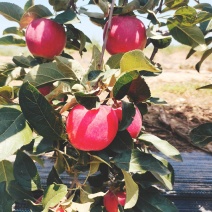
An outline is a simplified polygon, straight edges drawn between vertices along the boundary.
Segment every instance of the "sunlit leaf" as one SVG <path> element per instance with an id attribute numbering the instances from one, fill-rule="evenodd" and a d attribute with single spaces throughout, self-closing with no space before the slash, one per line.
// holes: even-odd
<path id="1" fill-rule="evenodd" d="M 37 132 L 39 134 L 45 138 L 47 139 L 54 140 L 61 139 L 61 135 L 63 131 L 63 125 L 61 115 L 53 109 L 51 105 L 48 102 L 43 95 L 41 95 L 37 89 L 27 82 L 21 86 L 19 93 L 19 97 L 20 105 L 24 114 L 24 115 L 30 124 Z"/>
<path id="2" fill-rule="evenodd" d="M 207 45 L 206 47 L 204 36 L 202 32 L 196 25 L 188 27 L 187 26 L 183 26 L 176 20 L 172 18 L 169 18 L 167 22 L 167 26 L 169 30 L 174 39 L 181 43 L 185 45 L 191 46 L 194 50 L 199 51 L 203 51 L 207 49 Z"/>
<path id="3" fill-rule="evenodd" d="M 4 160 L 0 162 L 0 183 L 5 181 L 8 186 L 8 184 L 9 182 L 13 180 L 14 180 L 13 169 L 13 163 L 7 160 Z"/>
<path id="4" fill-rule="evenodd" d="M 182 158 L 179 151 L 176 148 L 166 141 L 161 139 L 154 135 L 150 134 L 142 134 L 138 139 L 142 141 L 145 141 L 152 144 L 153 145 L 160 151 L 165 155 L 173 159 L 178 161 L 182 161 Z"/>
<path id="5" fill-rule="evenodd" d="M 26 44 L 25 40 L 20 37 L 16 35 L 6 35 L 0 38 L 0 45 L 13 45 L 22 47 L 26 46 Z"/>
<path id="6" fill-rule="evenodd" d="M 193 129 L 191 131 L 189 135 L 193 144 L 196 146 L 200 147 L 204 147 L 205 146 L 211 142 L 212 142 L 212 123 L 204 123 Z"/>
<path id="7" fill-rule="evenodd" d="M 134 207 L 134 206 L 136 203 L 138 199 L 138 196 L 139 190 L 138 186 L 134 181 L 131 175 L 129 175 L 131 174 L 127 172 L 123 170 L 122 170 L 124 177 L 125 184 L 126 190 L 126 202 L 124 206 L 124 209 L 128 209 Z"/>
<path id="8" fill-rule="evenodd" d="M 0 2 L 0 14 L 4 16 L 7 19 L 11 21 L 14 21 L 19 23 L 20 20 L 24 12 L 24 10 L 22 8 L 15 4 L 7 2 Z"/>
<path id="9" fill-rule="evenodd" d="M 26 33 L 22 30 L 21 30 L 17 27 L 9 27 L 3 30 L 3 35 L 10 34 L 15 34 L 20 36 L 24 36 L 25 34 Z"/>
<path id="10" fill-rule="evenodd" d="M 1 161 L 8 158 L 9 156 L 13 154 L 20 148 L 24 145 L 25 145 L 31 142 L 32 138 L 32 132 L 25 119 L 18 105 L 14 105 L 8 106 L 10 105 L 6 105 L 4 106 L 0 106 L 0 153 L 1 151 L 0 157 L 0 161 Z"/>
<path id="11" fill-rule="evenodd" d="M 190 0 L 165 0 L 164 4 L 169 8 L 171 9 L 175 9 L 183 6 L 187 6 L 187 5 L 189 1 Z"/>
<path id="12" fill-rule="evenodd" d="M 135 50 L 125 53 L 122 57 L 120 63 L 120 68 L 121 72 L 127 72 L 137 70 L 137 71 L 142 70 L 144 70 L 152 72 L 161 72 L 161 70 L 150 61 L 144 54 L 142 50 Z"/>
<path id="13" fill-rule="evenodd" d="M 119 53 L 121 54 L 117 54 L 110 56 L 106 63 L 106 65 L 107 65 L 112 69 L 116 69 L 120 68 L 120 61 L 123 55 L 123 53 Z"/>
<path id="14" fill-rule="evenodd" d="M 34 191 L 40 189 L 41 187 L 40 177 L 38 173 L 37 169 L 32 159 L 26 154 L 24 152 L 18 151 L 17 156 L 16 154 L 16 159 L 14 163 L 14 176 L 16 180 L 22 187 L 23 188 L 30 191 Z"/>

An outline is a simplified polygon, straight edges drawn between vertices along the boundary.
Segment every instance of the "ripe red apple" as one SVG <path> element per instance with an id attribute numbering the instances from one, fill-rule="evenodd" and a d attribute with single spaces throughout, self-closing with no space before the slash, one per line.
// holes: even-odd
<path id="1" fill-rule="evenodd" d="M 127 127 L 127 131 L 128 131 L 132 138 L 137 138 L 137 137 L 139 134 L 141 130 L 142 126 L 142 117 L 140 112 L 138 108 L 135 105 L 135 115 L 131 124 Z M 117 107 L 119 108 L 114 109 L 117 115 L 119 121 L 123 120 L 122 119 L 122 107 Z"/>
<path id="2" fill-rule="evenodd" d="M 108 212 L 118 212 L 118 200 L 116 195 L 111 191 L 110 191 L 104 195 L 103 199 L 103 203 L 107 211 Z"/>
<path id="3" fill-rule="evenodd" d="M 52 90 L 53 89 L 53 85 L 51 84 L 47 84 L 49 85 L 45 85 L 38 88 L 39 92 L 44 96 L 48 95 Z"/>
<path id="4" fill-rule="evenodd" d="M 105 105 L 100 105 L 99 109 L 94 109 L 88 110 L 83 106 L 79 104 L 73 107 L 69 113 L 66 123 L 66 128 L 69 139 L 71 144 L 76 148 L 80 150 L 87 151 L 98 151 L 103 149 L 107 147 L 113 140 L 118 130 L 118 119 L 116 114 L 114 110 L 109 106 Z"/>
<path id="5" fill-rule="evenodd" d="M 52 20 L 44 18 L 39 18 L 41 19 L 36 19 L 31 22 L 28 26 L 26 30 L 25 39 L 26 37 L 26 43 L 29 50 L 34 56 L 38 57 L 42 57 L 48 59 L 53 59 L 54 57 L 55 56 L 60 55 L 64 48 L 66 43 L 66 34 L 64 29 L 63 26 L 57 23 Z"/>
<path id="6" fill-rule="evenodd" d="M 141 49 L 141 50 L 145 48 L 147 40 L 146 33 L 146 29 L 142 21 L 138 19 L 134 16 L 114 16 L 111 21 L 111 27 L 108 33 L 108 36 L 106 44 L 106 49 L 111 55 L 120 53 L 124 53 L 133 50 L 137 49 Z M 105 38 L 108 22 L 107 22 L 104 27 L 103 38 Z"/>
<path id="7" fill-rule="evenodd" d="M 60 207 L 56 209 L 56 212 L 65 212 L 65 210 L 61 207 Z"/>
<path id="8" fill-rule="evenodd" d="M 125 205 L 126 197 L 126 192 L 119 192 L 115 193 L 111 191 L 107 192 L 103 198 L 103 203 L 107 211 L 108 212 L 118 212 L 118 206 L 119 204 L 123 206 Z"/>

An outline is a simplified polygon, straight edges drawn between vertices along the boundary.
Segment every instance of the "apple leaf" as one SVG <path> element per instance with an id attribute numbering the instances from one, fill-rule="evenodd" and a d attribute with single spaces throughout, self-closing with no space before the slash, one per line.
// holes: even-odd
<path id="1" fill-rule="evenodd" d="M 138 186 L 134 181 L 131 175 L 129 175 L 131 174 L 127 172 L 123 170 L 122 170 L 124 177 L 125 184 L 126 190 L 126 202 L 124 206 L 124 209 L 128 209 L 134 207 L 138 199 L 138 196 L 139 190 Z"/>
<path id="2" fill-rule="evenodd" d="M 14 56 L 12 60 L 13 60 L 13 61 L 16 65 L 24 68 L 28 68 L 32 66 L 32 62 L 36 61 L 34 60 L 36 59 L 31 56 L 30 55 L 26 57 L 22 55 L 20 56 Z"/>
<path id="3" fill-rule="evenodd" d="M 112 69 L 119 69 L 120 67 L 120 61 L 123 55 L 123 53 L 119 54 L 117 54 L 110 56 L 106 63 L 106 65 L 107 65 Z"/>
<path id="4" fill-rule="evenodd" d="M 22 8 L 15 4 L 7 2 L 0 2 L 0 14 L 4 16 L 4 17 L 10 21 L 14 21 L 19 23 L 20 20 L 24 12 L 24 10 Z"/>
<path id="5" fill-rule="evenodd" d="M 189 135 L 191 140 L 194 145 L 199 147 L 203 147 L 210 143 L 211 141 L 212 143 L 212 123 L 204 123 L 193 129 L 191 131 Z"/>
<path id="6" fill-rule="evenodd" d="M 171 35 L 172 35 L 175 40 L 185 45 L 191 46 L 194 50 L 199 51 L 204 51 L 207 49 L 207 45 L 206 47 L 204 36 L 201 30 L 196 26 L 184 26 L 179 23 L 176 19 L 170 18 L 167 21 L 167 26 Z"/>
<path id="7" fill-rule="evenodd" d="M 164 4 L 169 8 L 163 8 L 165 9 L 161 12 L 165 12 L 167 10 L 172 9 L 176 9 L 180 7 L 187 6 L 187 5 L 189 1 L 190 0 L 165 0 L 165 3 Z"/>
<path id="8" fill-rule="evenodd" d="M 50 185 L 54 183 L 61 184 L 63 183 L 60 177 L 59 176 L 58 172 L 57 171 L 54 166 L 53 166 L 50 172 L 49 173 L 47 180 L 47 185 Z"/>
<path id="9" fill-rule="evenodd" d="M 6 182 L 0 182 L 0 198 L 1 196 L 0 201 L 0 211 L 4 212 L 5 210 L 5 212 L 8 211 L 12 211 L 12 205 L 14 204 L 14 200 L 13 199 L 8 193 L 6 189 Z"/>
<path id="10" fill-rule="evenodd" d="M 26 28 L 34 19 L 38 19 L 39 18 L 53 16 L 53 15 L 50 10 L 46 7 L 42 5 L 34 5 L 30 7 L 25 11 L 25 12 L 21 18 L 20 21 L 19 25 L 20 23 L 21 28 Z"/>
<path id="11" fill-rule="evenodd" d="M 149 103 L 157 105 L 167 105 L 168 103 L 164 100 L 158 97 L 151 97 L 146 101 Z"/>
<path id="12" fill-rule="evenodd" d="M 145 211 L 158 212 L 162 212 L 166 211 L 171 212 L 178 212 L 178 210 L 174 204 L 168 199 L 163 195 L 158 192 L 155 188 L 144 189 L 140 188 L 140 190 L 138 200 L 136 205 L 134 209 L 136 210 L 134 211 Z"/>
<path id="13" fill-rule="evenodd" d="M 76 15 L 76 13 L 71 9 L 67 9 L 69 10 L 66 10 L 63 12 L 57 15 L 53 20 L 58 23 L 61 24 L 71 24 L 79 22 L 79 20 Z"/>
<path id="14" fill-rule="evenodd" d="M 5 181 L 8 186 L 8 184 L 9 182 L 15 179 L 13 173 L 13 163 L 7 160 L 4 160 L 0 162 L 0 183 L 4 181 Z"/>
<path id="15" fill-rule="evenodd" d="M 2 34 L 4 35 L 11 34 L 15 34 L 19 36 L 25 36 L 25 32 L 22 30 L 21 30 L 17 27 L 9 27 L 5 29 L 4 29 Z"/>
<path id="16" fill-rule="evenodd" d="M 28 10 L 28 9 L 34 5 L 34 0 L 27 0 L 24 6 L 24 11 Z"/>
<path id="17" fill-rule="evenodd" d="M 197 90 L 204 89 L 212 89 L 212 84 L 210 84 L 197 88 Z"/>
<path id="18" fill-rule="evenodd" d="M 112 142 L 108 147 L 109 148 L 114 152 L 119 153 L 123 152 L 130 149 L 133 149 L 134 144 L 133 143 L 132 137 L 130 135 L 127 130 L 123 130 L 125 131 L 119 131 L 116 135 L 116 136 Z"/>
<path id="19" fill-rule="evenodd" d="M 123 101 L 122 102 L 121 106 L 122 108 L 121 112 L 122 114 L 122 118 L 119 124 L 119 131 L 125 130 L 132 122 L 133 120 L 134 115 L 135 117 L 135 109 L 134 104 L 129 102 Z"/>
<path id="20" fill-rule="evenodd" d="M 14 90 L 13 92 L 13 87 L 7 86 L 2 86 L 4 87 L 0 87 L 0 96 L 6 99 L 9 99 L 13 97 L 14 93 L 13 94 Z"/>
<path id="21" fill-rule="evenodd" d="M 139 172 L 152 171 L 157 172 L 157 173 L 162 175 L 166 175 L 170 173 L 168 169 L 158 160 L 151 155 L 140 151 L 141 150 L 134 149 L 132 150 L 127 150 L 117 155 L 113 158 L 115 165 L 122 169 L 126 171 L 133 172 Z"/>
<path id="22" fill-rule="evenodd" d="M 99 64 L 100 59 L 101 57 L 101 53 L 97 46 L 95 45 L 94 44 L 92 51 L 92 57 L 91 62 L 89 66 L 88 72 L 91 71 L 95 70 L 99 70 L 100 69 Z"/>
<path id="23" fill-rule="evenodd" d="M 45 189 L 43 196 L 42 203 L 44 207 L 44 208 L 43 212 L 48 212 L 50 207 L 54 207 L 56 205 L 64 198 L 67 193 L 67 186 L 63 184 L 53 184 L 49 186 Z"/>
<path id="24" fill-rule="evenodd" d="M 30 84 L 27 82 L 21 86 L 19 93 L 19 102 L 25 117 L 29 122 L 32 127 L 38 132 L 38 134 L 49 140 L 54 140 L 61 139 L 61 136 L 63 131 L 63 127 L 62 118 L 60 114 L 52 108 L 52 107 L 42 94 L 40 94 L 38 90 Z"/>
<path id="25" fill-rule="evenodd" d="M 31 142 L 32 138 L 32 132 L 25 119 L 18 105 L 1 105 L 0 108 L 0 153 L 1 151 L 0 157 L 0 161 L 1 161 L 5 159 L 16 152 L 16 151 L 24 145 L 28 144 Z"/>
<path id="26" fill-rule="evenodd" d="M 26 153 L 19 151 L 18 150 L 16 157 L 16 159 L 14 163 L 14 176 L 16 180 L 22 188 L 29 191 L 33 191 L 37 190 L 41 188 L 40 176 L 39 175 L 36 167 L 33 161 Z"/>
<path id="27" fill-rule="evenodd" d="M 154 135 L 148 134 L 143 134 L 137 138 L 139 139 L 139 140 L 147 142 L 152 144 L 153 145 L 161 152 L 165 155 L 177 161 L 182 161 L 182 158 L 179 151 L 176 148 L 166 141 L 161 139 Z"/>
<path id="28" fill-rule="evenodd" d="M 98 108 L 100 105 L 100 101 L 99 97 L 94 94 L 85 94 L 81 92 L 75 92 L 74 94 L 76 99 L 78 103 L 82 105 L 87 109 L 89 110 L 93 108 Z"/>
<path id="29" fill-rule="evenodd" d="M 49 63 L 44 63 L 36 66 L 31 69 L 27 74 L 24 79 L 24 82 L 28 82 L 37 87 L 45 84 L 50 83 L 57 81 L 64 80 L 71 81 L 75 80 L 74 81 L 78 82 L 74 79 L 73 78 L 74 76 L 70 69 L 68 71 L 67 69 L 63 70 L 58 68 L 58 64 L 55 62 L 51 62 Z"/>
<path id="30" fill-rule="evenodd" d="M 5 36 L 0 38 L 0 45 L 13 45 L 22 47 L 26 46 L 26 44 L 25 40 L 20 37 L 16 35 L 7 35 Z"/>
<path id="31" fill-rule="evenodd" d="M 151 72 L 161 72 L 161 69 L 160 69 L 149 60 L 144 54 L 142 50 L 135 50 L 125 53 L 122 57 L 120 63 L 120 68 L 121 72 L 127 72 L 137 70 L 137 71 L 144 70 Z"/>
<path id="32" fill-rule="evenodd" d="M 81 203 L 73 202 L 71 204 L 70 211 L 74 211 L 81 212 L 90 211 L 91 204 L 93 204 L 93 202 L 82 203 L 81 205 Z"/>
<path id="33" fill-rule="evenodd" d="M 13 180 L 14 181 L 10 181 L 10 182 L 7 189 L 9 194 L 10 194 L 15 201 L 23 201 L 25 199 L 29 199 L 33 201 L 34 200 L 33 193 L 30 191 L 25 190 L 24 188 L 19 185 L 17 181 Z"/>
<path id="34" fill-rule="evenodd" d="M 198 72 L 200 71 L 200 68 L 205 59 L 212 54 L 212 48 L 210 48 L 206 50 L 203 54 L 200 61 L 197 63 L 195 67 Z"/>
<path id="35" fill-rule="evenodd" d="M 53 6 L 54 11 L 58 11 L 56 12 L 60 11 L 65 10 L 68 8 L 70 1 L 71 0 L 65 0 L 61 1 L 55 0 L 49 0 L 49 4 Z"/>

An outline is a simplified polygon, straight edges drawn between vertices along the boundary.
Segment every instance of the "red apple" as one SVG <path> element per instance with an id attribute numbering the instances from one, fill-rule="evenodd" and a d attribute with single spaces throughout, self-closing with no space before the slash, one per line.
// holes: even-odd
<path id="1" fill-rule="evenodd" d="M 127 131 L 128 131 L 132 138 L 137 138 L 137 137 L 139 134 L 141 130 L 142 126 L 142 117 L 140 112 L 138 108 L 135 105 L 135 115 L 131 124 L 127 127 Z M 119 121 L 123 120 L 122 119 L 122 107 L 117 107 L 119 108 L 114 109 L 117 115 Z"/>
<path id="2" fill-rule="evenodd" d="M 126 201 L 126 192 L 120 192 L 122 191 L 118 192 L 117 191 L 116 195 L 118 199 L 119 204 L 122 206 L 124 206 Z"/>
<path id="3" fill-rule="evenodd" d="M 53 89 L 53 85 L 51 84 L 47 84 L 49 85 L 45 85 L 38 88 L 39 92 L 44 96 L 48 95 L 52 90 Z"/>
<path id="4" fill-rule="evenodd" d="M 108 212 L 118 212 L 118 199 L 116 195 L 111 191 L 110 191 L 106 193 L 103 198 L 103 203 L 107 211 Z"/>
<path id="5" fill-rule="evenodd" d="M 104 105 L 100 105 L 100 107 L 96 109 L 87 110 L 84 106 L 80 105 L 75 105 L 71 110 L 67 118 L 66 125 L 67 134 L 71 144 L 76 148 L 80 150 L 87 151 L 98 151 L 103 149 L 107 147 L 113 140 L 118 130 L 118 119 L 116 114 L 114 110 L 110 106 Z"/>
<path id="6" fill-rule="evenodd" d="M 137 49 L 141 49 L 141 50 L 145 48 L 147 40 L 146 33 L 146 29 L 142 21 L 138 19 L 134 16 L 114 16 L 111 21 L 111 28 L 109 29 L 108 36 L 106 44 L 106 49 L 111 55 L 120 53 L 124 53 L 133 50 Z M 108 22 L 105 25 L 103 34 L 103 38 L 105 38 Z"/>
<path id="7" fill-rule="evenodd" d="M 61 207 L 60 207 L 56 209 L 56 212 L 65 212 L 65 210 Z"/>
<path id="8" fill-rule="evenodd" d="M 26 43 L 29 50 L 34 56 L 38 57 L 42 57 L 48 59 L 53 59 L 54 57 L 55 56 L 60 55 L 64 48 L 66 43 L 66 34 L 64 29 L 63 26 L 57 23 L 52 20 L 44 18 L 39 18 L 41 19 L 36 19 L 31 22 L 28 26 L 26 30 L 25 39 L 26 37 Z"/>

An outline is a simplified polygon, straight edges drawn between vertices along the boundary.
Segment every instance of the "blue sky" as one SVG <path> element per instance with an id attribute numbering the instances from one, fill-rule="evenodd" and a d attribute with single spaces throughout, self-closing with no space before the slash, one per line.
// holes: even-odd
<path id="1" fill-rule="evenodd" d="M 83 31 L 89 38 L 96 41 L 100 43 L 102 43 L 102 29 L 99 27 L 91 23 L 87 17 L 88 16 L 81 14 L 83 15 L 79 15 L 79 19 L 81 20 L 81 23 L 74 24 L 75 26 L 76 27 Z M 12 26 L 18 26 L 18 24 L 14 22 L 9 21 L 6 19 L 1 15 L 0 16 L 0 36 L 2 35 L 2 31 L 6 28 Z M 23 8 L 24 5 L 26 1 L 24 0 L 0 0 L 0 2 L 8 2 L 16 4 Z M 48 0 L 34 0 L 35 4 L 42 4 L 47 7 L 54 13 L 51 5 L 49 5 Z M 82 6 L 87 4 L 88 0 L 78 0 L 78 5 Z M 200 0 L 201 3 L 208 3 L 212 4 L 211 0 Z M 140 17 L 146 25 L 150 22 L 144 18 L 145 17 Z M 190 0 L 191 4 L 195 3 L 194 2 L 194 0 Z"/>

